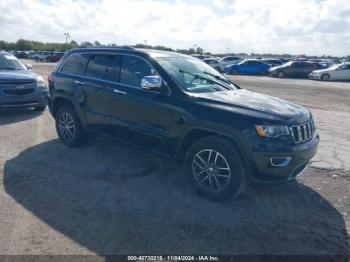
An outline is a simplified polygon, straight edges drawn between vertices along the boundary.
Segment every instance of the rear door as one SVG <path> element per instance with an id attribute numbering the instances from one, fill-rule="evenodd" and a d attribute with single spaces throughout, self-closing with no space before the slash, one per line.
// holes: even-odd
<path id="1" fill-rule="evenodd" d="M 94 54 L 91 54 L 87 64 L 85 78 L 79 85 L 81 90 L 85 97 L 85 102 L 82 107 L 86 114 L 90 127 L 99 131 L 105 132 L 110 128 L 111 122 L 111 112 L 113 109 L 111 102 L 111 97 L 113 94 L 113 90 L 117 84 L 120 68 L 121 56 L 113 54 L 105 54 L 98 53 Z"/>

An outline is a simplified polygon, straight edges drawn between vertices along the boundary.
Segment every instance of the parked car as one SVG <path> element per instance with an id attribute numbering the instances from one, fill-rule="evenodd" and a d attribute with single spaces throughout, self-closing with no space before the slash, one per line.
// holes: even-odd
<path id="1" fill-rule="evenodd" d="M 190 56 L 197 58 L 201 60 L 209 58 L 211 58 L 211 56 L 210 55 L 206 55 L 202 54 L 204 55 L 198 54 L 194 54 Z"/>
<path id="2" fill-rule="evenodd" d="M 42 77 L 37 75 L 29 70 L 31 65 L 24 66 L 13 54 L 5 52 L 0 52 L 0 108 L 19 108 L 17 107 L 33 108 L 38 111 L 44 111 L 47 104 L 48 89 Z"/>
<path id="3" fill-rule="evenodd" d="M 48 56 L 47 59 L 48 62 L 57 62 L 64 56 L 64 52 L 54 52 Z"/>
<path id="4" fill-rule="evenodd" d="M 285 76 L 292 77 L 308 77 L 309 74 L 313 71 L 317 69 L 317 66 L 313 63 L 302 61 L 291 61 L 279 66 L 278 66 L 270 68 L 268 72 L 269 72 L 270 76 L 276 76 L 280 78 L 287 77 Z"/>
<path id="5" fill-rule="evenodd" d="M 48 56 L 49 56 L 54 52 L 45 51 L 41 51 L 43 52 L 37 52 L 34 56 L 33 54 L 33 59 L 36 61 L 47 61 Z"/>
<path id="6" fill-rule="evenodd" d="M 325 81 L 336 80 L 350 80 L 350 63 L 345 63 L 341 64 L 338 64 L 325 69 L 317 70 L 314 71 L 310 73 L 309 78 L 319 80 Z"/>
<path id="7" fill-rule="evenodd" d="M 27 53 L 23 51 L 18 51 L 20 52 L 16 52 L 15 56 L 18 58 L 23 58 L 24 59 L 28 58 L 28 54 Z"/>
<path id="8" fill-rule="evenodd" d="M 203 63 L 204 62 L 206 63 L 219 72 L 225 72 L 225 65 L 216 59 L 210 58 L 206 58 L 208 59 L 203 59 Z"/>
<path id="9" fill-rule="evenodd" d="M 270 58 L 264 58 L 259 61 L 261 61 L 270 65 L 270 67 L 272 67 L 282 65 L 282 61 L 280 59 Z"/>
<path id="10" fill-rule="evenodd" d="M 248 59 L 243 61 L 236 64 L 229 65 L 225 67 L 225 72 L 228 74 L 245 74 L 258 75 L 256 74 L 262 75 L 266 75 L 270 67 L 270 65 L 259 60 L 255 59 Z"/>
<path id="11" fill-rule="evenodd" d="M 226 66 L 226 65 L 235 64 L 236 64 L 243 60 L 241 57 L 235 56 L 227 56 L 225 57 L 224 57 L 221 59 L 219 61 Z"/>
<path id="12" fill-rule="evenodd" d="M 304 107 L 273 97 L 242 89 L 205 63 L 193 57 L 172 52 L 126 48 L 80 48 L 68 51 L 48 78 L 50 91 L 49 106 L 56 123 L 56 129 L 59 137 L 64 144 L 71 147 L 82 146 L 88 139 L 90 133 L 104 135 L 129 144 L 134 144 L 145 149 L 171 158 L 179 164 L 183 163 L 198 192 L 211 199 L 219 200 L 239 195 L 247 181 L 264 182 L 279 182 L 292 180 L 304 170 L 311 158 L 315 155 L 319 139 L 311 112 Z M 136 158 L 133 164 L 137 165 Z"/>

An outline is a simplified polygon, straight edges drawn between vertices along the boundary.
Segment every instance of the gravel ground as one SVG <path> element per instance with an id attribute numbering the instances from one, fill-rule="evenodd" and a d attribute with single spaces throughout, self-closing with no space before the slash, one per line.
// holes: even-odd
<path id="1" fill-rule="evenodd" d="M 55 132 L 53 119 L 47 111 L 42 114 L 27 110 L 0 112 L 0 254 L 32 255 L 95 254 L 101 255 L 114 254 L 219 254 L 343 255 L 349 254 L 350 212 L 350 169 L 348 153 L 349 139 L 345 133 L 349 126 L 349 103 L 347 103 L 350 83 L 323 83 L 314 81 L 260 77 L 234 76 L 234 81 L 248 89 L 281 97 L 310 107 L 315 115 L 321 137 L 320 149 L 311 167 L 294 182 L 275 186 L 250 186 L 242 197 L 222 203 L 214 203 L 201 198 L 194 193 L 183 170 L 167 160 L 103 138 L 92 139 L 84 148 L 70 149 L 60 143 Z M 34 71 L 46 76 L 50 66 L 34 63 Z M 344 255 L 340 261 L 348 261 Z"/>

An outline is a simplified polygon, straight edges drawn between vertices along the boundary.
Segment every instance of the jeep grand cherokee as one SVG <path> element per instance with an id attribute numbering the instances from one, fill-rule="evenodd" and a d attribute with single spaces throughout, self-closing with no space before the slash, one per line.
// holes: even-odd
<path id="1" fill-rule="evenodd" d="M 310 160 L 315 154 L 319 139 L 311 112 L 303 107 L 277 98 L 245 90 L 241 88 L 203 62 L 195 58 L 177 53 L 121 47 L 122 48 L 82 48 L 69 51 L 63 58 L 49 77 L 49 106 L 56 123 L 57 133 L 62 142 L 68 146 L 74 147 L 83 145 L 91 133 L 102 134 L 172 158 L 179 163 L 183 162 L 197 191 L 208 198 L 219 200 L 238 195 L 247 181 L 268 182 L 278 182 L 292 180 L 304 170 Z"/>

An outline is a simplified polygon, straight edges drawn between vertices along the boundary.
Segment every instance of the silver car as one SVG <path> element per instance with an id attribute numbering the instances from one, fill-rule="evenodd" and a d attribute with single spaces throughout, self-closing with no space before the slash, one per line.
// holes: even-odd
<path id="1" fill-rule="evenodd" d="M 317 80 L 327 81 L 334 80 L 350 80 L 350 63 L 345 63 L 341 64 L 337 64 L 325 69 L 317 70 L 311 72 L 309 76 L 309 78 Z"/>
<path id="2" fill-rule="evenodd" d="M 221 73 L 225 71 L 225 65 L 219 61 L 215 59 L 211 58 L 206 58 L 208 59 L 203 59 L 203 62 L 207 63 L 210 66 L 216 70 Z"/>
<path id="3" fill-rule="evenodd" d="M 33 108 L 38 111 L 44 111 L 46 107 L 47 103 L 48 89 L 42 77 L 37 75 L 29 70 L 29 64 L 27 67 L 18 60 L 15 56 L 10 53 L 0 51 L 0 108 L 18 108 L 22 107 L 29 108 Z"/>

